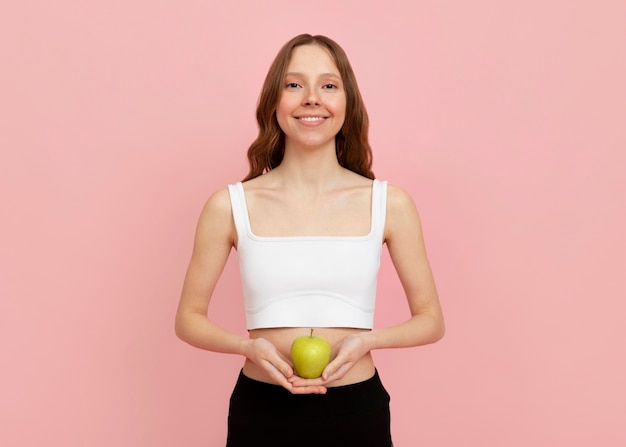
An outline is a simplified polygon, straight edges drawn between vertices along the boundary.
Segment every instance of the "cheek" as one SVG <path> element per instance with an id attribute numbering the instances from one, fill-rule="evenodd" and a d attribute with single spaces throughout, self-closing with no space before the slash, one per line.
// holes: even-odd
<path id="1" fill-rule="evenodd" d="M 330 104 L 329 103 L 329 108 L 333 107 L 332 108 L 331 110 L 336 117 L 340 117 L 344 118 L 346 113 L 346 101 L 341 99 L 339 99 Z"/>
<path id="2" fill-rule="evenodd" d="M 327 107 L 332 108 L 337 114 L 341 114 L 345 113 L 347 101 L 344 95 L 340 96 L 339 95 L 327 99 Z"/>
<path id="3" fill-rule="evenodd" d="M 287 132 L 286 131 L 286 120 L 284 117 L 284 115 L 281 115 L 277 109 L 276 115 L 278 126 L 283 133 Z"/>
<path id="4" fill-rule="evenodd" d="M 289 114 L 288 109 L 285 105 L 283 101 L 281 101 L 277 106 L 275 111 L 276 117 L 280 127 L 283 128 L 284 122 L 285 124 L 286 116 Z"/>
<path id="5" fill-rule="evenodd" d="M 297 101 L 295 101 L 293 97 L 288 96 L 280 99 L 278 104 L 276 110 L 277 115 L 281 115 L 285 116 L 291 114 L 297 105 Z"/>

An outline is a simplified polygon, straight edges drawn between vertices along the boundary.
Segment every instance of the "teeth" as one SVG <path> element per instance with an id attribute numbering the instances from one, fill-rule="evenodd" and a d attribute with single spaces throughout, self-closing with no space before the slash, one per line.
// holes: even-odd
<path id="1" fill-rule="evenodd" d="M 299 119 L 306 121 L 319 121 L 325 119 L 322 117 L 300 117 Z"/>

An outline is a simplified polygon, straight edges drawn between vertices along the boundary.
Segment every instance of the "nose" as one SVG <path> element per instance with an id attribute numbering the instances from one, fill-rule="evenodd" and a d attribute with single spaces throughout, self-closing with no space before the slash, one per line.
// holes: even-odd
<path id="1" fill-rule="evenodd" d="M 305 105 L 308 106 L 318 106 L 320 105 L 320 101 L 319 97 L 315 91 L 315 90 L 311 89 L 305 97 Z"/>

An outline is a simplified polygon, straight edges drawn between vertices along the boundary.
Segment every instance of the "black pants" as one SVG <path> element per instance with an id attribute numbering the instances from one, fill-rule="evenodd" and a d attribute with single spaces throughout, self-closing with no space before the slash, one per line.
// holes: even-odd
<path id="1" fill-rule="evenodd" d="M 373 377 L 363 382 L 344 386 L 330 387 L 325 395 L 294 395 L 282 387 L 257 381 L 240 374 L 230 399 L 227 447 L 279 446 L 320 447 L 391 447 L 389 397 L 377 373 Z"/>

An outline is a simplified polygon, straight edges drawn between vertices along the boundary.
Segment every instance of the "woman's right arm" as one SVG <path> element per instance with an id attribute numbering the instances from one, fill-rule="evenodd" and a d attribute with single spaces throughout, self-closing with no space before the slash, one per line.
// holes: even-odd
<path id="1" fill-rule="evenodd" d="M 237 236 L 232 214 L 228 190 L 224 189 L 217 192 L 207 201 L 201 213 L 197 226 L 192 255 L 184 281 L 183 288 L 176 315 L 175 330 L 177 336 L 194 347 L 215 352 L 238 354 L 246 357 L 263 369 L 274 382 L 286 388 L 293 393 L 323 393 L 326 389 L 322 386 L 314 386 L 294 387 L 287 379 L 293 375 L 293 369 L 290 364 L 269 341 L 261 338 L 250 339 L 230 332 L 223 329 L 208 318 L 209 302 L 232 248 L 236 246 Z"/>
<path id="2" fill-rule="evenodd" d="M 175 331 L 178 337 L 193 346 L 210 351 L 246 355 L 250 340 L 222 329 L 207 317 L 209 302 L 232 248 L 236 243 L 236 232 L 232 216 L 228 190 L 224 189 L 217 192 L 208 199 L 200 215 L 196 230 L 192 255 L 186 274 L 175 320 Z"/>

